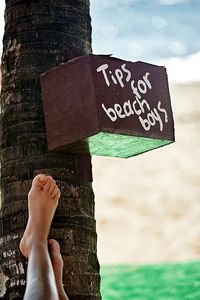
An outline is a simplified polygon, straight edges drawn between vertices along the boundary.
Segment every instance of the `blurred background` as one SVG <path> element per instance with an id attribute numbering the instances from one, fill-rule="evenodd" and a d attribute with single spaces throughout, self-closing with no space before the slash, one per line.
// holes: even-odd
<path id="1" fill-rule="evenodd" d="M 93 184 L 96 200 L 96 212 L 98 239 L 98 254 L 101 265 L 111 264 L 115 266 L 124 264 L 129 265 L 143 265 L 174 262 L 192 262 L 200 259 L 200 119 L 200 41 L 199 37 L 200 19 L 200 0 L 91 0 L 91 12 L 93 31 L 93 53 L 98 54 L 111 54 L 122 59 L 134 61 L 138 60 L 166 66 L 169 78 L 171 98 L 175 122 L 176 143 L 126 160 L 122 159 L 101 157 L 93 157 L 93 172 L 94 180 Z M 4 25 L 3 21 L 4 1 L 0 2 L 0 33 L 2 38 Z M 104 299 L 121 299 L 113 296 Z M 195 298 L 179 298 L 182 299 L 199 299 L 200 295 Z M 173 299 L 168 297 L 155 299 Z M 114 274 L 109 273 L 108 277 Z"/>
<path id="2" fill-rule="evenodd" d="M 190 261 L 200 259 L 200 111 L 200 42 L 199 37 L 200 17 L 200 1 L 196 0 L 112 0 L 91 0 L 91 10 L 93 30 L 93 53 L 108 53 L 126 60 L 136 61 L 138 60 L 166 66 L 169 78 L 172 106 L 174 114 L 176 143 L 126 160 L 113 158 L 93 157 L 94 187 L 96 198 L 96 213 L 98 237 L 98 255 L 101 263 L 125 263 L 144 264 L 149 263 Z"/>

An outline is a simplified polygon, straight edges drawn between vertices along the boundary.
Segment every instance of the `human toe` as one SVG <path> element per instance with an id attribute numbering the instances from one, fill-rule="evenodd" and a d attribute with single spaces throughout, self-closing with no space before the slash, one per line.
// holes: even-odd
<path id="1" fill-rule="evenodd" d="M 49 190 L 53 181 L 53 178 L 51 176 L 47 176 L 47 180 L 44 186 L 44 191 L 49 193 Z"/>
<path id="2" fill-rule="evenodd" d="M 47 176 L 43 174 L 39 174 L 35 176 L 32 183 L 33 187 L 35 185 L 37 185 L 41 186 L 47 182 Z"/>
<path id="3" fill-rule="evenodd" d="M 54 239 L 50 239 L 48 242 L 50 250 L 52 250 L 52 251 L 60 253 L 60 246 L 58 242 Z"/>
<path id="4" fill-rule="evenodd" d="M 60 193 L 61 195 L 60 190 L 57 186 L 56 186 L 51 195 L 51 196 L 54 200 L 58 200 L 60 197 Z"/>
<path id="5" fill-rule="evenodd" d="M 50 185 L 49 190 L 50 191 L 48 191 L 50 195 L 52 194 L 56 186 L 56 182 L 57 181 L 53 180 Z"/>

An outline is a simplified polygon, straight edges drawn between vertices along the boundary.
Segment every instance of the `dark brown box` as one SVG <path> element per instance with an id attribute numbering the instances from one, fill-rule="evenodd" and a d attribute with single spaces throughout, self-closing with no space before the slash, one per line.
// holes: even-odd
<path id="1" fill-rule="evenodd" d="M 134 62 L 126 61 L 105 55 L 87 55 L 69 61 L 45 73 L 41 77 L 44 110 L 48 142 L 48 146 L 50 150 L 59 149 L 68 149 L 69 151 L 84 152 L 91 152 L 91 154 L 104 155 L 122 157 L 127 157 L 142 153 L 168 144 L 174 141 L 174 125 L 170 100 L 168 81 L 165 67 L 150 64 L 142 62 Z"/>

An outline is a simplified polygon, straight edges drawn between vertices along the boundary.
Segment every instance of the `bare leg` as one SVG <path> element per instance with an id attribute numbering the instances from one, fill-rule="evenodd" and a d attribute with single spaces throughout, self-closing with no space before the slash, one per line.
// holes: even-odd
<path id="1" fill-rule="evenodd" d="M 57 300 L 59 299 L 53 270 L 48 250 L 48 242 L 47 240 L 51 224 L 58 202 L 60 196 L 60 192 L 52 177 L 43 175 L 37 175 L 34 179 L 28 197 L 28 205 L 29 217 L 26 229 L 20 243 L 20 250 L 23 255 L 28 258 L 27 283 L 24 300 Z"/>
<path id="2" fill-rule="evenodd" d="M 67 296 L 63 287 L 62 281 L 63 273 L 63 260 L 60 251 L 60 247 L 57 241 L 52 239 L 50 240 L 49 241 L 49 251 L 53 268 L 56 282 L 57 290 L 58 290 L 59 300 L 69 300 Z"/>

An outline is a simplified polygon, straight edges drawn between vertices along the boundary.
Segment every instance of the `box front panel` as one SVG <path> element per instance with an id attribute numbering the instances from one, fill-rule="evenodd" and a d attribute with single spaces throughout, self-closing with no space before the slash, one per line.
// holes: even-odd
<path id="1" fill-rule="evenodd" d="M 169 140 L 174 141 L 174 125 L 170 100 L 167 76 L 165 68 L 156 66 L 146 63 L 139 62 L 133 63 L 106 56 L 93 56 L 93 78 L 95 78 L 96 97 L 97 101 L 98 113 L 101 131 L 106 132 L 138 136 L 150 138 L 157 138 L 161 140 Z"/>

